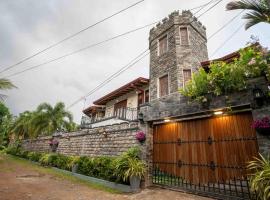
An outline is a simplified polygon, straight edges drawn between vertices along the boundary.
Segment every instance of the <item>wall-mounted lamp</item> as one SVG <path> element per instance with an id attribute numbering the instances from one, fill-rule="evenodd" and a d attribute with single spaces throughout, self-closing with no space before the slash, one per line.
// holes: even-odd
<path id="1" fill-rule="evenodd" d="M 263 106 L 264 100 L 264 94 L 262 90 L 256 86 L 255 87 L 253 90 L 253 94 L 254 100 L 255 100 L 257 105 L 259 106 Z"/>
<path id="2" fill-rule="evenodd" d="M 142 124 L 144 122 L 143 117 L 143 113 L 140 112 L 138 115 L 138 119 Z"/>
<path id="3" fill-rule="evenodd" d="M 103 133 L 102 133 L 105 138 L 107 138 L 108 134 L 105 130 Z"/>
<path id="4" fill-rule="evenodd" d="M 214 115 L 222 115 L 223 113 L 223 111 L 216 111 L 215 110 Z"/>
<path id="5" fill-rule="evenodd" d="M 168 119 L 164 119 L 164 122 L 170 122 L 171 120 L 167 118 Z"/>

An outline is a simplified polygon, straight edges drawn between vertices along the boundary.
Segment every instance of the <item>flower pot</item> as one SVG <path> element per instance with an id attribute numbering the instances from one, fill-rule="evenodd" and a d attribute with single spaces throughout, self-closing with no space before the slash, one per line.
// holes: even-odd
<path id="1" fill-rule="evenodd" d="M 76 164 L 72 166 L 72 173 L 77 173 L 78 168 L 78 164 Z"/>
<path id="2" fill-rule="evenodd" d="M 131 178 L 130 176 L 130 186 L 132 191 L 135 192 L 139 190 L 140 188 L 140 181 L 141 181 L 140 177 L 136 176 L 132 176 Z"/>
<path id="3" fill-rule="evenodd" d="M 270 135 L 270 128 L 256 128 L 256 130 L 259 134 L 264 135 Z"/>

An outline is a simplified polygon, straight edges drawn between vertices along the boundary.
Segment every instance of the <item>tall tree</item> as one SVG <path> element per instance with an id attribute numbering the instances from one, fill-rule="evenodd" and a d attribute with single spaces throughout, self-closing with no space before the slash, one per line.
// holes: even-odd
<path id="1" fill-rule="evenodd" d="M 33 126 L 32 121 L 34 117 L 34 113 L 29 111 L 24 111 L 26 112 L 21 113 L 17 119 L 15 121 L 12 131 L 17 137 L 22 138 L 32 138 L 36 136 L 34 131 L 35 127 Z"/>
<path id="2" fill-rule="evenodd" d="M 63 102 L 58 102 L 53 108 L 49 103 L 44 103 L 38 106 L 35 117 L 34 116 L 33 123 L 34 128 L 35 126 L 35 131 L 39 132 L 44 135 L 50 135 L 55 132 L 58 131 L 64 130 L 65 131 L 70 131 L 74 127 L 73 122 L 73 118 L 71 113 L 65 110 L 65 106 Z"/>
<path id="3" fill-rule="evenodd" d="M 233 1 L 227 4 L 226 8 L 228 9 L 226 10 L 232 10 L 243 9 L 248 11 L 243 17 L 243 19 L 247 19 L 247 22 L 245 26 L 245 29 L 247 29 L 261 22 L 270 23 L 270 0 L 242 0 L 240 1 Z"/>

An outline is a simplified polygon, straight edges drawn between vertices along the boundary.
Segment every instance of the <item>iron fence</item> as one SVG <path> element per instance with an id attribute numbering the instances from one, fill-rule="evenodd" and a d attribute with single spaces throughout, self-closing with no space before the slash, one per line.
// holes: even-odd
<path id="1" fill-rule="evenodd" d="M 158 165 L 154 163 L 153 174 L 152 172 L 153 183 L 160 186 L 164 187 L 168 187 L 175 190 L 180 190 L 203 196 L 211 197 L 217 199 L 234 199 L 238 200 L 255 199 L 255 194 L 251 193 L 248 179 L 244 177 L 240 179 L 238 178 L 234 178 L 230 180 L 225 181 L 225 180 L 214 183 L 201 183 L 195 184 L 190 181 L 188 181 L 181 177 L 171 174 L 165 172 L 159 169 Z"/>

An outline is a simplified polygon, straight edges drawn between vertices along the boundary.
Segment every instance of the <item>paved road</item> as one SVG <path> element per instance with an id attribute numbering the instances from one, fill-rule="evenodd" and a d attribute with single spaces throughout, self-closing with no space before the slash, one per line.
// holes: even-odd
<path id="1" fill-rule="evenodd" d="M 116 194 L 91 187 L 88 185 L 61 177 L 56 174 L 48 172 L 48 170 L 44 170 L 44 168 L 35 166 L 27 162 L 15 160 L 7 156 L 0 154 L 0 200 L 138 200 L 200 200 L 198 199 L 207 200 L 207 198 L 166 190 L 160 189 L 146 189 L 139 193 L 135 194 Z"/>

